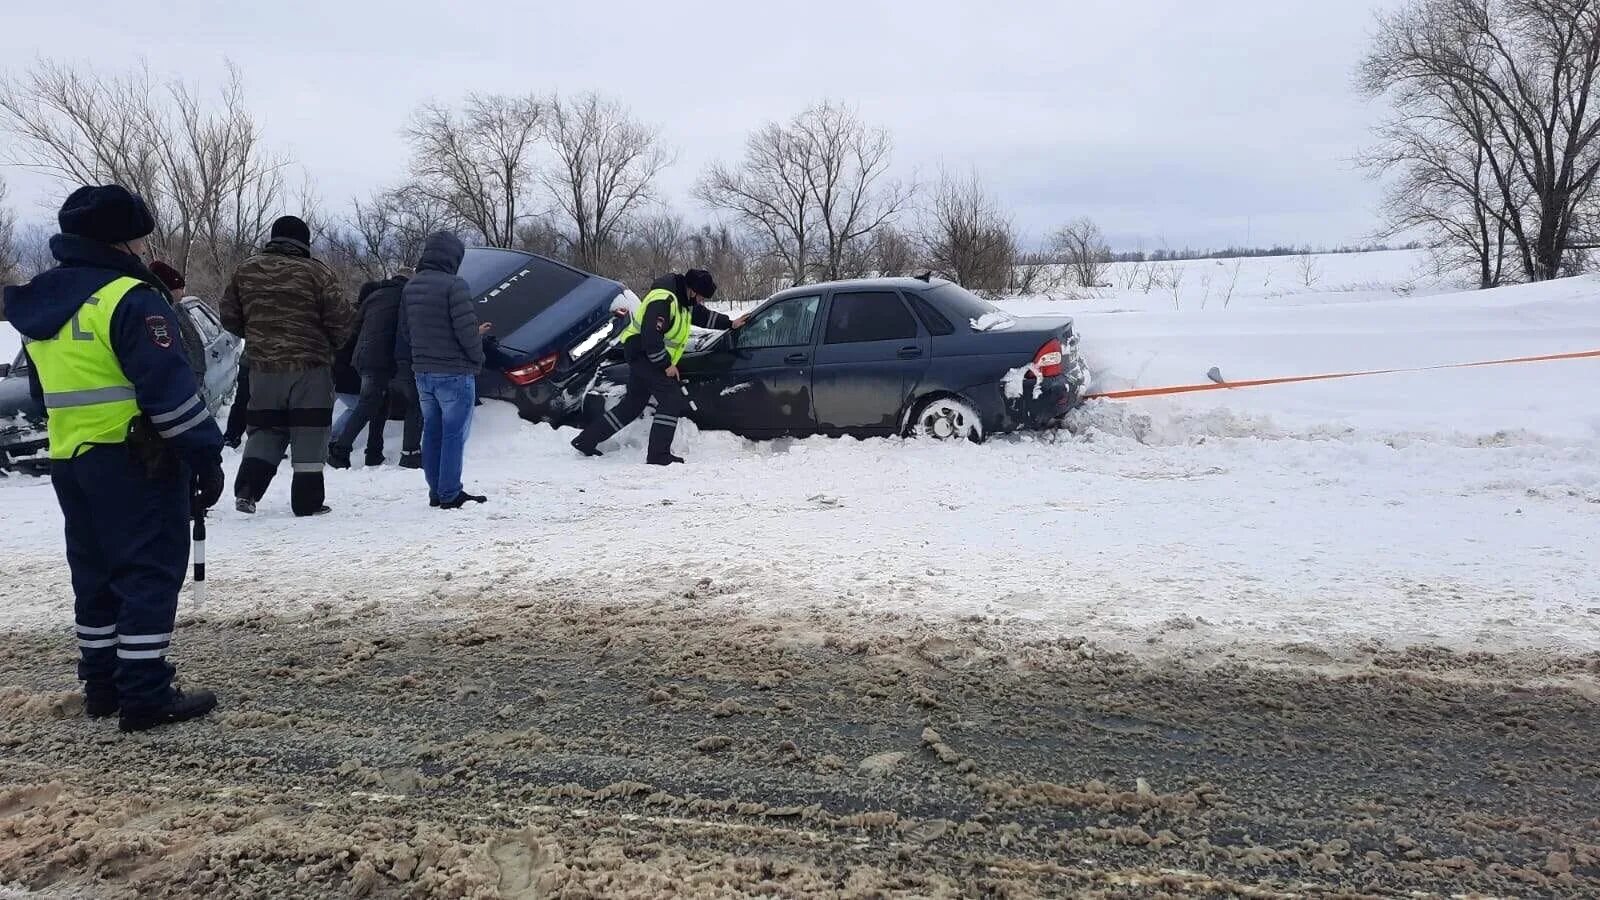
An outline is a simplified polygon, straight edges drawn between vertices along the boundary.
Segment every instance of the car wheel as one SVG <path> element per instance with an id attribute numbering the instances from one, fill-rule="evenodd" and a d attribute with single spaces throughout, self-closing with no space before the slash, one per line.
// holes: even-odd
<path id="1" fill-rule="evenodd" d="M 961 399 L 953 397 L 935 397 L 923 403 L 912 418 L 912 435 L 941 440 L 965 439 L 979 444 L 984 438 L 981 418 L 973 407 Z"/>

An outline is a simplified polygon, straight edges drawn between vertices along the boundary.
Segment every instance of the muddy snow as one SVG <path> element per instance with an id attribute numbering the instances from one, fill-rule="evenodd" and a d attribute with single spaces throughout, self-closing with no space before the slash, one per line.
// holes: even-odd
<path id="1" fill-rule="evenodd" d="M 293 521 L 284 476 L 252 518 L 221 508 L 210 523 L 208 605 L 185 603 L 176 648 L 184 679 L 219 690 L 224 706 L 210 721 L 131 738 L 84 718 L 73 685 L 70 594 L 53 494 L 45 479 L 0 480 L 0 896 L 180 897 L 765 895 L 924 896 L 1463 894 L 1600 895 L 1600 428 L 1593 360 L 1429 372 L 1086 406 L 1061 431 L 995 438 L 982 446 L 896 440 L 746 440 L 684 429 L 677 446 L 692 461 L 673 482 L 643 472 L 643 429 L 626 430 L 599 461 L 576 458 L 562 433 L 520 421 L 501 403 L 480 408 L 465 474 L 491 502 L 452 514 L 428 510 L 419 474 L 388 467 L 329 473 L 330 517 Z M 1284 261 L 1241 263 L 1228 302 L 1110 290 L 1086 301 L 1039 297 L 1005 304 L 1009 314 L 1071 313 L 1099 390 L 1200 382 L 1213 365 L 1233 380 L 1600 349 L 1600 277 L 1466 295 L 1398 272 L 1410 265 L 1400 253 L 1326 259 L 1321 290 L 1289 290 Z M 1213 289 L 1199 260 L 1185 284 Z"/>

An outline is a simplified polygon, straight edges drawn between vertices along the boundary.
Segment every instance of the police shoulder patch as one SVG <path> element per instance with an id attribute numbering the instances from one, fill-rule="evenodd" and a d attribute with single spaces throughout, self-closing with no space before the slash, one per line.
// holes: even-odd
<path id="1" fill-rule="evenodd" d="M 164 349 L 170 348 L 173 343 L 172 335 L 167 318 L 163 315 L 149 315 L 145 319 L 147 331 L 152 342 L 158 347 Z"/>

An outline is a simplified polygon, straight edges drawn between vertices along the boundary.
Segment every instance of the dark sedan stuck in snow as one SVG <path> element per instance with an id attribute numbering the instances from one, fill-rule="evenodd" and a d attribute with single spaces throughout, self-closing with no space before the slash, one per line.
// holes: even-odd
<path id="1" fill-rule="evenodd" d="M 459 269 L 478 305 L 478 320 L 493 324 L 499 353 L 478 379 L 478 395 L 513 402 L 523 418 L 558 425 L 574 422 L 581 417 L 587 393 L 604 356 L 627 322 L 613 312 L 625 306 L 626 289 L 619 283 L 535 254 L 492 248 L 468 248 Z"/>
<path id="2" fill-rule="evenodd" d="M 678 369 L 695 408 L 690 417 L 700 428 L 731 431 L 750 438 L 816 434 L 861 436 L 912 435 L 980 441 L 989 434 L 1053 425 L 1081 401 L 1086 375 L 1070 317 L 1012 316 L 951 282 L 917 278 L 882 278 L 801 286 L 777 293 L 750 315 L 744 328 L 716 335 L 684 357 Z M 621 392 L 628 376 L 625 362 L 602 370 L 587 409 L 591 416 Z"/>

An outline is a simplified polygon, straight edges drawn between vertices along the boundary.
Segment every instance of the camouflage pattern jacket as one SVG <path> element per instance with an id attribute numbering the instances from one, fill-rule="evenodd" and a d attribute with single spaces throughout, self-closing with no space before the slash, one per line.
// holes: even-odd
<path id="1" fill-rule="evenodd" d="M 253 371 L 280 372 L 331 366 L 337 349 L 345 343 L 353 327 L 355 312 L 331 269 L 311 256 L 309 248 L 293 239 L 275 239 L 240 266 L 225 290 L 220 308 L 223 326 L 246 341 L 246 357 Z"/>

